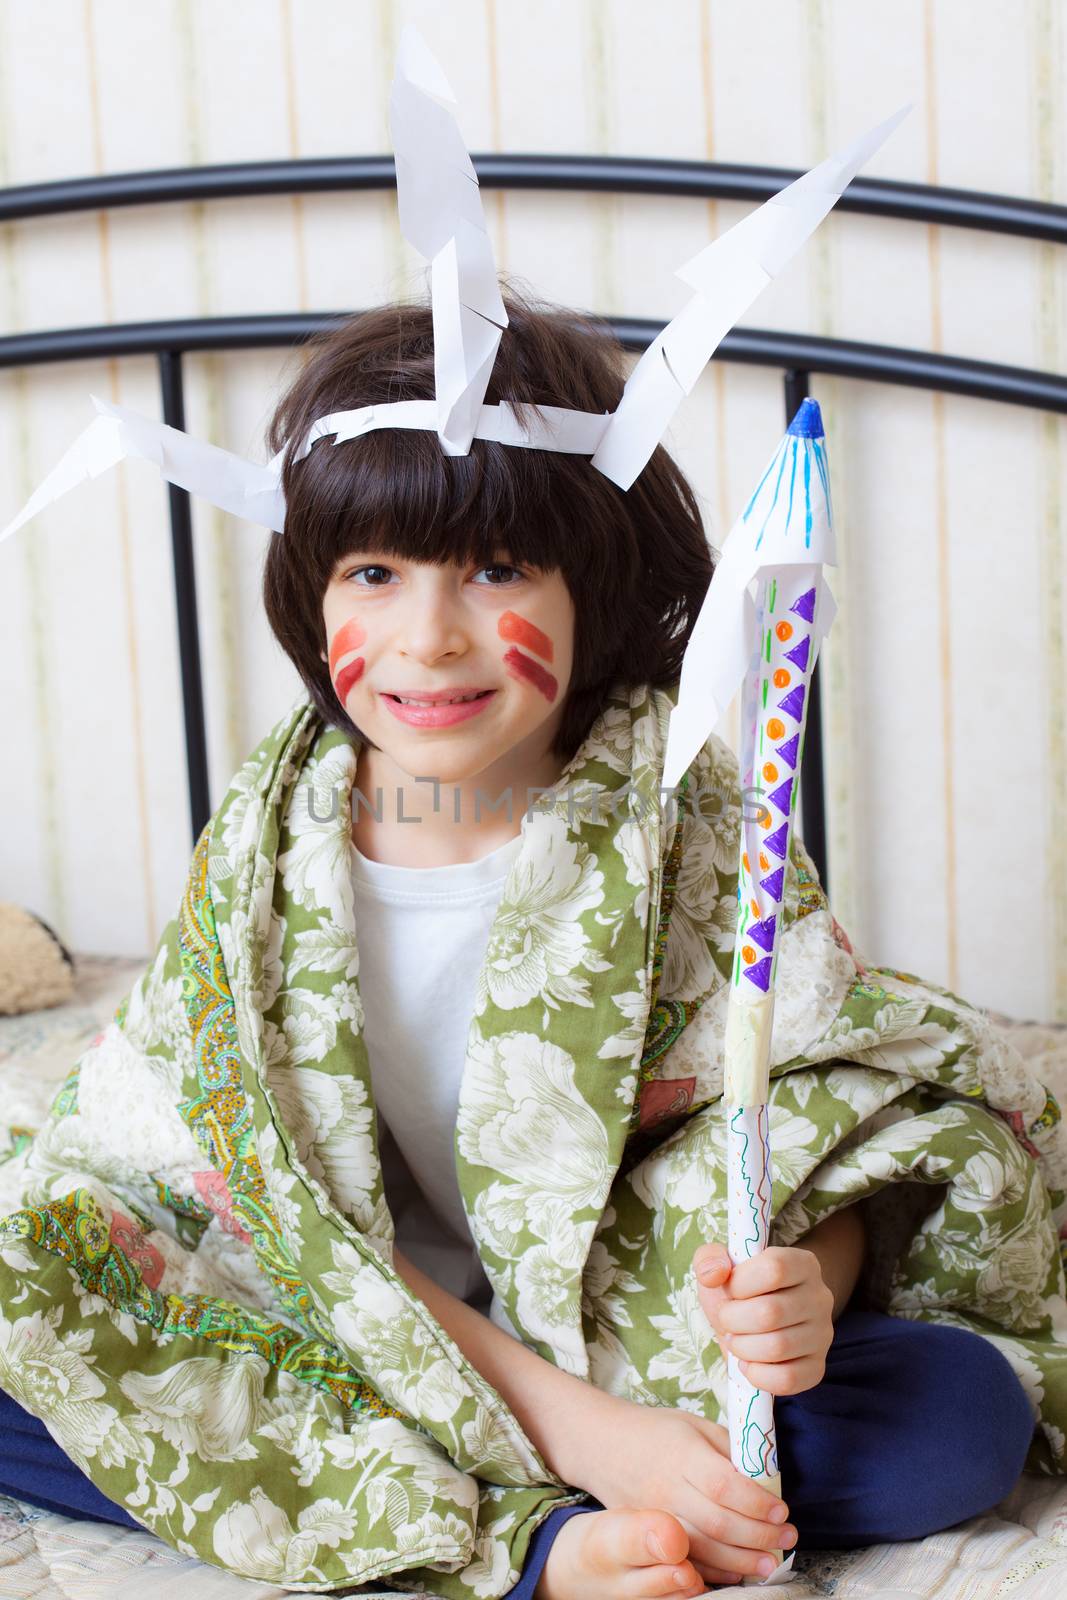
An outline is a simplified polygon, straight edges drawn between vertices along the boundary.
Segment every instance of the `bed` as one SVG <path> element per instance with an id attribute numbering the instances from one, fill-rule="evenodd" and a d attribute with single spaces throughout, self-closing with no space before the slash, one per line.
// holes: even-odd
<path id="1" fill-rule="evenodd" d="M 836 1600 L 1019 1600 L 1063 1600 L 1067 1595 L 1067 1479 L 1024 1475 L 1008 1498 L 993 1512 L 918 1542 L 847 1552 L 799 1551 L 789 1600 L 834 1596 Z M 150 1533 L 60 1516 L 0 1495 L 0 1596 L 7 1600 L 85 1600 L 100 1594 L 112 1600 L 183 1600 L 266 1600 L 287 1590 L 237 1577 L 180 1554 Z M 0 1125 L 37 1127 L 56 1088 L 113 1012 L 145 965 L 145 958 L 117 959 L 89 955 L 75 958 L 75 990 L 64 1005 L 0 1020 Z M 1067 1102 L 1067 1025 L 1047 1026 L 990 1013 L 1046 1084 Z M 718 1589 L 716 1595 L 741 1595 L 742 1589 Z"/>

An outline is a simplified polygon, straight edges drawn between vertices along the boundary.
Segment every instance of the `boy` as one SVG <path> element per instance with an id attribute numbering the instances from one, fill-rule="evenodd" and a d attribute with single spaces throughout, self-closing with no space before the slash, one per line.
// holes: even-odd
<path id="1" fill-rule="evenodd" d="M 558 783 L 599 709 L 595 689 L 608 681 L 667 681 L 677 660 L 669 633 L 653 619 L 695 613 L 710 569 L 702 526 L 689 487 L 661 449 L 631 493 L 621 497 L 579 458 L 490 448 L 444 464 L 432 433 L 397 438 L 383 431 L 344 451 L 325 443 L 286 477 L 287 505 L 299 537 L 272 545 L 265 578 L 267 612 L 323 713 L 360 739 L 353 841 L 363 857 L 398 868 L 446 868 L 486 857 L 519 833 L 514 802 Z M 790 1548 L 798 1537 L 784 1505 L 732 1468 L 724 1429 L 675 1414 L 635 1416 L 586 1383 L 578 1390 L 553 1365 L 514 1343 L 468 1303 L 448 1293 L 396 1249 L 396 1267 L 481 1372 L 499 1389 L 565 1482 L 581 1484 L 606 1505 L 646 1506 L 579 1518 L 554 1511 L 545 1532 L 573 1523 L 552 1546 L 537 1588 L 538 1600 L 565 1600 L 588 1593 L 650 1596 L 772 1571 L 768 1550 Z M 833 1214 L 803 1237 L 801 1249 L 775 1249 L 734 1271 L 722 1245 L 696 1251 L 701 1305 L 724 1350 L 731 1336 L 755 1383 L 779 1396 L 798 1394 L 821 1382 L 835 1327 L 861 1276 L 865 1234 L 854 1206 Z M 271 449 L 301 437 L 314 419 L 358 403 L 428 397 L 433 391 L 431 328 L 425 311 L 385 309 L 340 331 L 299 379 L 275 418 Z M 600 336 L 574 319 L 546 315 L 512 295 L 492 383 L 498 395 L 592 411 L 617 404 L 619 382 Z M 661 1476 L 664 1458 L 677 1478 L 705 1476 L 706 1498 L 693 1522 L 654 1508 L 675 1503 Z M 315 662 L 316 629 L 292 626 L 296 595 L 321 591 L 321 649 Z M 642 592 L 649 623 L 613 635 L 612 621 L 633 614 L 636 551 L 644 551 Z M 447 710 L 419 709 L 433 697 L 467 700 Z M 1008 1481 L 1020 1449 L 1001 1440 Z M 1025 1442 L 1031 1430 L 1024 1404 L 1014 1404 Z M 999 1363 L 996 1374 L 1013 1396 L 1018 1386 Z M 380 817 L 370 801 L 391 797 Z"/>

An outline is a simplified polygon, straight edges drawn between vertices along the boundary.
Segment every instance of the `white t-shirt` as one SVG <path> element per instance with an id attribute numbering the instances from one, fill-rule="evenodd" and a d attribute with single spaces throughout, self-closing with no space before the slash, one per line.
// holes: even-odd
<path id="1" fill-rule="evenodd" d="M 358 979 L 365 1016 L 365 1036 L 376 1105 L 384 1190 L 401 1252 L 437 1284 L 486 1312 L 493 1296 L 465 1217 L 454 1159 L 455 1124 L 477 980 L 504 885 L 522 843 L 521 833 L 482 859 L 457 865 L 410 867 L 374 862 L 353 847 L 353 875 L 360 968 Z"/>

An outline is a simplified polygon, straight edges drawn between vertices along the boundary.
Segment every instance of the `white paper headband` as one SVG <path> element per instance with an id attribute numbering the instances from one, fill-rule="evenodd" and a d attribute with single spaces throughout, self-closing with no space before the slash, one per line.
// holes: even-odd
<path id="1" fill-rule="evenodd" d="M 292 457 L 299 462 L 318 439 L 332 435 L 337 445 L 383 427 L 436 430 L 445 455 L 466 455 L 474 438 L 591 457 L 591 465 L 626 491 L 652 456 L 681 401 L 689 394 L 723 337 L 819 226 L 852 178 L 911 109 L 902 109 L 794 182 L 711 243 L 677 272 L 696 292 L 634 365 L 616 412 L 601 414 L 540 405 L 525 426 L 509 403 L 483 404 L 507 316 L 499 292 L 476 176 L 451 107 L 456 102 L 444 74 L 415 29 L 408 26 L 402 36 L 390 106 L 401 228 L 409 242 L 431 263 L 436 399 L 392 402 L 338 412 L 316 420 Z M 256 464 L 126 408 L 92 398 L 97 415 L 0 535 L 0 543 L 67 491 L 131 456 L 151 461 L 165 478 L 223 509 L 280 533 L 285 523 L 281 452 L 265 465 Z"/>

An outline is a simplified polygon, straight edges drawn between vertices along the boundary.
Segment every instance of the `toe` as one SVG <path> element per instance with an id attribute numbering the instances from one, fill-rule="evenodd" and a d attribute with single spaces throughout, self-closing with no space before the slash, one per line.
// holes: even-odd
<path id="1" fill-rule="evenodd" d="M 676 1567 L 686 1562 L 689 1545 L 688 1535 L 678 1520 L 669 1513 L 655 1509 L 614 1508 L 598 1515 L 595 1528 L 590 1526 L 586 1558 L 594 1567 L 617 1572 L 619 1566 L 648 1569 L 662 1566 L 668 1575 L 665 1592 L 684 1593 L 672 1584 L 670 1575 Z M 688 1574 L 696 1582 L 695 1570 Z"/>
<path id="2" fill-rule="evenodd" d="M 627 1600 L 689 1600 L 705 1592 L 707 1585 L 688 1561 L 673 1565 L 657 1565 L 649 1567 L 632 1567 L 625 1574 L 621 1591 Z"/>
<path id="3" fill-rule="evenodd" d="M 689 1538 L 681 1523 L 669 1513 L 661 1510 L 650 1509 L 641 1511 L 633 1520 L 633 1548 L 630 1558 L 634 1565 L 661 1564 L 679 1564 L 685 1561 L 689 1551 Z"/>

